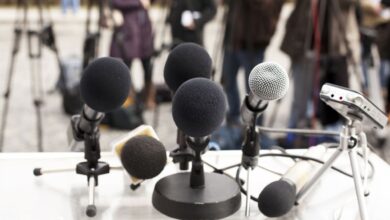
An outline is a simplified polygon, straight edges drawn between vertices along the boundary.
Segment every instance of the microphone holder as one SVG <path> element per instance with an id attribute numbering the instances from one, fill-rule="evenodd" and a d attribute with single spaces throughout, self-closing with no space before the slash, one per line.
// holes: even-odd
<path id="1" fill-rule="evenodd" d="M 328 169 L 332 166 L 335 161 L 343 152 L 347 151 L 349 155 L 350 164 L 351 166 L 355 189 L 358 202 L 361 220 L 368 220 L 367 208 L 364 199 L 364 197 L 369 195 L 368 185 L 368 150 L 366 136 L 363 131 L 357 132 L 356 122 L 357 123 L 361 121 L 362 117 L 359 113 L 354 112 L 350 114 L 346 124 L 343 128 L 340 135 L 340 144 L 336 151 L 322 167 L 317 172 L 302 188 L 297 194 L 296 199 L 296 204 L 299 204 L 299 202 L 305 194 L 309 191 Z M 361 146 L 363 153 L 364 164 L 363 169 L 364 169 L 363 176 L 363 182 L 362 180 L 360 171 L 359 166 L 357 160 L 357 153 L 356 148 Z"/>
<path id="2" fill-rule="evenodd" d="M 217 219 L 224 218 L 236 212 L 241 207 L 241 194 L 239 186 L 233 179 L 222 174 L 214 173 L 205 173 L 201 155 L 207 148 L 209 141 L 209 137 L 203 138 L 192 138 L 186 137 L 187 145 L 193 150 L 195 155 L 192 161 L 192 165 L 191 172 L 183 172 L 171 175 L 163 178 L 158 181 L 155 186 L 152 198 L 153 206 L 162 213 L 170 217 L 178 219 Z"/>
<path id="3" fill-rule="evenodd" d="M 180 169 L 181 170 L 185 171 L 189 169 L 189 162 L 193 161 L 195 154 L 194 150 L 193 150 L 187 146 L 186 137 L 186 135 L 179 128 L 177 131 L 177 143 L 179 146 L 178 148 L 170 152 L 170 157 L 172 157 L 174 163 L 179 163 Z"/>
<path id="4" fill-rule="evenodd" d="M 95 204 L 95 189 L 98 185 L 98 177 L 101 175 L 108 174 L 111 169 L 122 169 L 119 167 L 110 167 L 108 163 L 100 161 L 99 160 L 101 157 L 100 152 L 100 141 L 99 143 L 100 135 L 98 125 L 105 115 L 101 114 L 101 116 L 97 121 L 92 121 L 86 120 L 91 123 L 85 123 L 85 125 L 89 125 L 87 132 L 83 132 L 79 129 L 76 128 L 79 123 L 84 123 L 79 115 L 73 116 L 71 122 L 72 133 L 77 141 L 84 141 L 84 157 L 86 161 L 78 163 L 75 168 L 69 169 L 66 168 L 62 169 L 51 169 L 35 168 L 33 172 L 35 176 L 40 176 L 44 174 L 65 172 L 75 170 L 76 174 L 84 175 L 87 177 L 89 192 L 89 200 L 88 205 L 86 209 L 86 215 L 90 217 L 94 217 L 96 215 L 97 211 Z"/>

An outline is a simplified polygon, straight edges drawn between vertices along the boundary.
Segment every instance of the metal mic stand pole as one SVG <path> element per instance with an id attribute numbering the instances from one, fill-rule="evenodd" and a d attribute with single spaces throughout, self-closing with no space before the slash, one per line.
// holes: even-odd
<path id="1" fill-rule="evenodd" d="M 368 147 L 364 145 L 364 139 L 361 141 L 356 133 L 356 123 L 360 120 L 356 118 L 352 120 L 349 119 L 347 125 L 343 127 L 340 137 L 340 145 L 335 152 L 330 158 L 312 178 L 302 188 L 298 193 L 296 197 L 296 202 L 299 203 L 300 199 L 307 193 L 322 176 L 333 164 L 334 162 L 343 152 L 348 151 L 354 181 L 356 194 L 358 202 L 360 215 L 362 220 L 368 220 L 366 205 L 364 199 L 364 190 L 362 185 L 362 181 L 359 167 L 357 161 L 357 155 L 356 148 L 360 142 L 362 148 Z M 364 176 L 364 182 L 366 182 L 367 178 L 367 172 Z M 367 154 L 365 154 L 364 159 L 366 162 L 367 158 Z M 363 149 L 364 152 L 367 149 Z"/>
<path id="2" fill-rule="evenodd" d="M 247 173 L 246 180 L 246 189 L 247 193 L 246 195 L 245 212 L 245 216 L 248 217 L 250 216 L 250 209 L 251 189 L 250 184 L 251 172 L 258 164 L 258 159 L 260 147 L 259 142 L 259 133 L 257 129 L 256 131 L 256 125 L 257 117 L 259 112 L 253 112 L 252 125 L 247 128 L 244 143 L 242 147 L 243 151 L 242 159 L 242 163 L 241 166 L 242 166 L 246 169 Z"/>

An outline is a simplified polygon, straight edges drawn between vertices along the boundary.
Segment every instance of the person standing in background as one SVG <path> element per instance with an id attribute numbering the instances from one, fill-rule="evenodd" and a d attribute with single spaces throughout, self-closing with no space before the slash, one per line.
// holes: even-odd
<path id="1" fill-rule="evenodd" d="M 272 37 L 275 31 L 284 0 L 224 0 L 228 5 L 228 10 L 224 40 L 224 55 L 222 71 L 222 83 L 228 99 L 229 109 L 227 116 L 227 124 L 235 125 L 240 123 L 240 108 L 241 104 L 237 80 L 237 75 L 240 67 L 243 67 L 245 71 L 245 79 L 246 91 L 249 92 L 248 78 L 251 71 L 255 66 L 263 61 L 265 49 L 269 44 Z"/>
<path id="2" fill-rule="evenodd" d="M 287 54 L 291 59 L 293 83 L 294 87 L 293 99 L 289 123 L 290 128 L 316 127 L 318 120 L 325 128 L 338 125 L 341 118 L 339 114 L 320 101 L 318 96 L 321 85 L 325 82 L 331 83 L 346 87 L 349 87 L 349 76 L 348 69 L 350 66 L 354 73 L 358 74 L 357 70 L 360 70 L 360 42 L 358 25 L 356 20 L 355 9 L 358 0 L 321 0 L 317 1 L 307 0 L 297 0 L 294 9 L 289 18 L 286 24 L 286 32 L 280 49 Z M 295 140 L 295 136 L 289 133 L 288 139 L 289 147 Z"/>
<path id="3" fill-rule="evenodd" d="M 203 46 L 203 33 L 204 27 L 206 23 L 213 19 L 216 14 L 216 5 L 214 0 L 172 0 L 171 5 L 170 13 L 166 21 L 171 25 L 171 32 L 173 44 L 173 47 L 182 42 L 192 42 Z"/>
<path id="4" fill-rule="evenodd" d="M 144 73 L 144 87 L 143 89 L 145 107 L 151 108 L 155 108 L 155 95 L 154 86 L 152 80 L 152 66 L 151 59 L 154 49 L 153 44 L 152 25 L 147 11 L 151 4 L 151 0 L 111 0 L 112 8 L 120 11 L 123 17 L 123 24 L 115 28 L 110 49 L 110 56 L 121 58 L 130 68 L 134 59 L 138 58 L 141 60 Z"/>
<path id="5" fill-rule="evenodd" d="M 78 1 L 80 0 L 61 0 L 61 6 L 63 14 L 66 14 L 67 13 L 67 9 L 70 5 L 71 6 L 74 14 L 76 14 L 78 11 L 80 2 Z"/>

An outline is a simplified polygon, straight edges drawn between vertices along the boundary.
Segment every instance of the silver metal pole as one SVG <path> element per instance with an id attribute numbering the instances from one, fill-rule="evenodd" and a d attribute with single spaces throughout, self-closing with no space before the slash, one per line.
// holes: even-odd
<path id="1" fill-rule="evenodd" d="M 44 175 L 42 174 L 57 173 L 63 172 L 74 171 L 75 169 L 75 167 L 71 167 L 73 168 L 66 168 L 50 169 L 41 169 L 41 174 Z"/>
<path id="2" fill-rule="evenodd" d="M 337 158 L 342 154 L 344 150 L 343 149 L 339 147 L 336 151 L 331 157 L 317 172 L 310 180 L 311 181 L 307 182 L 297 194 L 296 198 L 296 202 L 299 203 L 300 199 L 307 193 L 322 176 L 332 165 Z"/>
<path id="3" fill-rule="evenodd" d="M 94 205 L 95 203 L 95 179 L 92 175 L 89 179 L 89 203 L 87 204 L 91 205 Z"/>
<path id="4" fill-rule="evenodd" d="M 361 216 L 361 220 L 368 220 L 365 202 L 364 199 L 364 193 L 362 185 L 360 172 L 358 166 L 356 156 L 356 149 L 354 148 L 352 149 L 350 149 L 349 154 L 350 160 L 353 176 L 355 186 L 356 194 L 358 200 L 360 216 Z"/>
<path id="5" fill-rule="evenodd" d="M 360 132 L 359 134 L 359 138 L 360 144 L 363 154 L 364 165 L 363 166 L 363 183 L 364 195 L 367 196 L 368 196 L 370 192 L 368 180 L 368 158 L 369 154 L 367 144 L 367 138 L 365 133 L 364 132 Z"/>
<path id="6" fill-rule="evenodd" d="M 247 194 L 246 195 L 245 212 L 245 216 L 248 217 L 250 216 L 250 197 L 251 199 L 250 183 L 251 169 L 253 168 L 249 167 L 248 166 L 247 173 L 247 177 L 246 192 Z"/>
<path id="7" fill-rule="evenodd" d="M 310 180 L 311 181 L 307 182 L 297 194 L 296 198 L 296 202 L 299 203 L 299 202 L 302 198 L 312 187 L 321 177 L 332 165 L 334 162 L 341 154 L 344 150 L 348 149 L 349 131 L 349 127 L 344 126 L 340 136 L 340 145 L 337 149 L 335 153 L 329 159 L 317 172 Z"/>

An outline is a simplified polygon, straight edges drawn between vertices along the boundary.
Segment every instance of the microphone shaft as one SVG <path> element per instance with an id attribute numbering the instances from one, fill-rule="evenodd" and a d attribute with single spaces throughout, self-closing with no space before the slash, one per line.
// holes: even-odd
<path id="1" fill-rule="evenodd" d="M 268 102 L 260 99 L 260 98 L 251 92 L 247 95 L 241 108 L 241 116 L 244 123 L 249 126 L 252 125 L 252 124 L 256 117 L 264 111 L 267 106 Z"/>
<path id="2" fill-rule="evenodd" d="M 92 109 L 86 105 L 84 105 L 84 107 L 81 114 L 83 114 L 82 115 L 78 124 L 78 129 L 82 131 L 84 133 L 92 133 L 103 118 L 104 117 L 104 113 L 98 112 Z"/>

